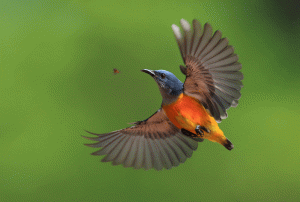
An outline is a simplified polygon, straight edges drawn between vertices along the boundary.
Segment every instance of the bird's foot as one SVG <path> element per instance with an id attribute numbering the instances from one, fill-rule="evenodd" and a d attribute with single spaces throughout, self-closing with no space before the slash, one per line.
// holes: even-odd
<path id="1" fill-rule="evenodd" d="M 210 132 L 207 128 L 203 126 L 197 125 L 195 129 L 197 135 L 201 135 L 199 136 L 202 137 L 204 136 L 204 132 L 202 131 L 208 132 L 206 133 L 210 133 Z"/>
<path id="2" fill-rule="evenodd" d="M 194 140 L 196 140 L 198 142 L 203 142 L 204 140 L 205 139 L 199 138 L 197 134 L 192 133 L 189 131 L 185 129 L 181 129 L 181 132 L 185 135 L 193 139 Z"/>
<path id="3" fill-rule="evenodd" d="M 184 135 L 195 138 L 198 137 L 196 134 L 192 133 L 191 132 L 187 130 L 182 128 L 181 131 Z"/>

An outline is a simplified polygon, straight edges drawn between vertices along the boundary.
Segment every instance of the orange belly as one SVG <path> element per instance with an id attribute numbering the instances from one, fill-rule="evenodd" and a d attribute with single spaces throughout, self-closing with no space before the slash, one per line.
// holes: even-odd
<path id="1" fill-rule="evenodd" d="M 196 134 L 195 129 L 197 125 L 204 126 L 212 132 L 208 133 L 204 132 L 204 138 L 208 139 L 214 142 L 217 141 L 215 136 L 222 136 L 225 138 L 222 131 L 220 130 L 216 121 L 215 120 L 198 101 L 193 98 L 182 93 L 177 100 L 173 103 L 169 105 L 163 105 L 162 107 L 166 114 L 170 120 L 177 128 L 181 129 L 183 128 L 195 134 Z"/>

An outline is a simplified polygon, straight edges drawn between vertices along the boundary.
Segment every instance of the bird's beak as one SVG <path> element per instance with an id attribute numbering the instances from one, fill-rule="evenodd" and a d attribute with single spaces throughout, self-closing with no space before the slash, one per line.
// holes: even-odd
<path id="1" fill-rule="evenodd" d="M 155 76 L 155 74 L 153 70 L 144 69 L 142 70 L 141 71 L 150 75 L 153 77 Z"/>

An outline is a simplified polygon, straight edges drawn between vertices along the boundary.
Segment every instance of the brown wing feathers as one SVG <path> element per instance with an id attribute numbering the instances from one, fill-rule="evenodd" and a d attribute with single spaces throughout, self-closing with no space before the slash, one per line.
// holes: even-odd
<path id="1" fill-rule="evenodd" d="M 191 156 L 193 151 L 197 149 L 198 144 L 196 141 L 181 134 L 179 129 L 172 124 L 163 111 L 159 110 L 149 118 L 144 121 L 136 122 L 135 126 L 105 134 L 100 134 L 90 133 L 99 137 L 94 138 L 86 137 L 85 138 L 90 140 L 99 141 L 94 144 L 85 144 L 88 146 L 97 148 L 102 147 L 104 148 L 91 154 L 95 155 L 107 155 L 101 160 L 104 162 L 111 162 L 115 165 L 123 164 L 126 167 L 143 168 L 147 170 L 154 167 L 156 170 L 160 170 L 164 167 L 167 169 L 177 166 Z"/>
<path id="2" fill-rule="evenodd" d="M 183 19 L 180 21 L 183 31 L 183 37 L 178 26 L 172 24 L 172 28 L 180 50 L 186 68 L 182 66 L 180 68 L 182 72 L 187 76 L 184 85 L 184 92 L 188 95 L 192 96 L 199 100 L 210 112 L 218 122 L 227 117 L 226 109 L 237 106 L 238 100 L 241 96 L 240 91 L 242 84 L 243 74 L 239 71 L 241 68 L 241 64 L 237 62 L 239 57 L 234 52 L 234 48 L 228 45 L 228 41 L 227 38 L 222 38 L 222 33 L 218 30 L 213 34 L 212 28 L 207 22 L 204 26 L 203 31 L 200 24 L 197 20 L 193 20 L 193 32 L 188 22 Z"/>

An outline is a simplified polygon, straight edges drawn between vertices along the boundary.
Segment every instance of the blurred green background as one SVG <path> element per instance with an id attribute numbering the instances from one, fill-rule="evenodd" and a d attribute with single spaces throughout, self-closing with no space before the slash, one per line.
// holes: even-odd
<path id="1" fill-rule="evenodd" d="M 300 201 L 300 125 L 298 121 L 300 114 L 299 48 L 300 42 L 300 32 L 299 1 L 221 1 L 137 0 L 123 1 L 119 0 L 45 1 L 1 0 L 0 5 L 0 190 L 0 201 Z M 136 170 L 99 162 L 101 158 L 90 155 L 95 149 L 82 145 L 91 142 L 80 137 L 87 134 L 83 129 L 98 133 L 103 133 L 127 127 L 128 123 L 148 118 L 160 107 L 161 97 L 156 84 L 151 77 L 138 71 L 145 68 L 170 70 L 183 82 L 184 78 L 178 67 L 183 63 L 170 26 L 174 23 L 178 25 L 181 17 L 191 22 L 194 18 L 203 23 L 210 22 L 215 30 L 219 29 L 230 41 L 243 64 L 244 86 L 238 108 L 228 110 L 229 117 L 219 125 L 226 135 L 235 144 L 235 149 L 230 152 L 220 145 L 207 141 L 201 143 L 191 159 L 171 170 L 155 171 Z M 119 68 L 120 74 L 113 75 L 113 68 Z"/>

